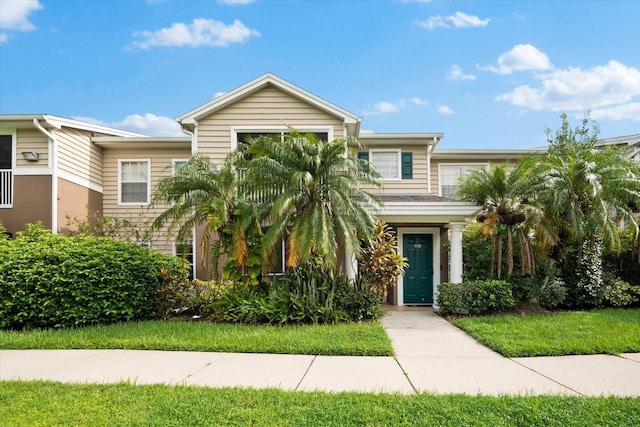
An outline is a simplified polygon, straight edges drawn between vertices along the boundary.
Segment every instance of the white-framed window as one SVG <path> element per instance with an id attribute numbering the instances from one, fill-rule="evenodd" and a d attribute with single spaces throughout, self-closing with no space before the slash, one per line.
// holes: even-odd
<path id="1" fill-rule="evenodd" d="M 11 208 L 13 205 L 14 181 L 14 174 L 13 169 L 15 168 L 16 144 L 15 131 L 6 131 L 0 130 L 0 208 Z"/>
<path id="2" fill-rule="evenodd" d="M 147 159 L 122 159 L 118 161 L 118 201 L 120 205 L 145 205 L 149 204 L 151 185 L 151 160 Z"/>
<path id="3" fill-rule="evenodd" d="M 369 150 L 369 161 L 374 165 L 375 169 L 381 176 L 382 180 L 387 181 L 401 180 L 401 150 Z"/>
<path id="4" fill-rule="evenodd" d="M 285 260 L 286 262 L 286 246 L 285 241 L 281 240 L 276 246 L 274 259 L 268 274 L 271 275 L 281 275 L 285 273 L 286 267 Z"/>
<path id="5" fill-rule="evenodd" d="M 178 168 L 184 165 L 188 162 L 188 159 L 173 159 L 172 162 L 172 174 L 175 174 Z"/>
<path id="6" fill-rule="evenodd" d="M 489 167 L 488 163 L 468 163 L 442 164 L 439 164 L 439 195 L 446 198 L 455 199 L 459 186 L 458 179 L 466 173 L 474 169 L 481 168 L 487 168 Z"/>
<path id="7" fill-rule="evenodd" d="M 193 238 L 190 237 L 178 242 L 174 242 L 173 249 L 173 255 L 181 258 L 185 260 L 188 264 L 188 276 L 190 280 L 195 277 L 194 250 L 195 246 L 193 242 Z"/>
<path id="8" fill-rule="evenodd" d="M 239 144 L 244 142 L 247 137 L 251 137 L 256 138 L 263 135 L 267 135 L 273 137 L 283 139 L 285 135 L 289 133 L 289 128 L 281 126 L 260 126 L 258 127 L 246 126 L 231 127 L 231 150 L 235 150 Z M 311 133 L 315 135 L 319 139 L 325 141 L 330 141 L 334 139 L 332 127 L 293 126 L 293 128 L 302 134 Z"/>

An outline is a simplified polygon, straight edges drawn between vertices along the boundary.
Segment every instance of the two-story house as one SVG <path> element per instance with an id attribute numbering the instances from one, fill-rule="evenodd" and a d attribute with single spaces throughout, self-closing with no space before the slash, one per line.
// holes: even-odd
<path id="1" fill-rule="evenodd" d="M 461 282 L 463 269 L 462 229 L 477 210 L 476 206 L 454 200 L 458 177 L 468 169 L 517 159 L 530 150 L 437 150 L 437 144 L 445 134 L 439 132 L 378 134 L 361 130 L 361 118 L 272 74 L 266 74 L 184 114 L 177 119 L 186 137 L 148 137 L 92 124 L 46 115 L 0 115 L 0 220 L 11 234 L 23 229 L 24 224 L 41 220 L 55 232 L 64 232 L 68 217 L 86 217 L 88 211 L 99 211 L 108 216 L 149 220 L 157 216 L 162 207 L 149 208 L 153 189 L 158 180 L 196 152 L 206 154 L 218 163 L 248 135 L 285 133 L 289 126 L 305 132 L 313 132 L 328 140 L 349 136 L 357 137 L 368 150 L 357 153 L 359 157 L 370 161 L 382 175 L 381 197 L 383 204 L 378 216 L 394 227 L 398 237 L 398 251 L 408 258 L 409 266 L 389 300 L 396 304 L 433 304 L 438 284 L 444 281 Z M 162 232 L 147 241 L 152 248 L 176 254 L 176 245 L 184 246 L 184 242 L 175 242 L 174 237 Z M 196 275 L 203 278 L 205 270 L 199 260 L 198 245 L 189 244 Z M 352 278 L 357 270 L 351 254 L 343 253 L 341 267 Z"/>

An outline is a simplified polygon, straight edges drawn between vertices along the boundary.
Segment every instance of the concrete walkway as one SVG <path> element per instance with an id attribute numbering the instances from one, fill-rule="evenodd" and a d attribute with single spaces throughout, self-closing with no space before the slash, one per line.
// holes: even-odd
<path id="1" fill-rule="evenodd" d="M 27 380 L 42 379 L 75 383 L 105 383 L 128 381 L 138 384 L 160 383 L 223 387 L 279 388 L 286 390 L 306 390 L 384 392 L 408 394 L 425 391 L 437 393 L 502 394 L 548 394 L 640 396 L 640 354 L 523 358 L 505 358 L 481 345 L 428 309 L 406 309 L 402 311 L 391 311 L 381 321 L 393 341 L 396 357 L 358 357 L 154 351 L 122 350 L 0 350 L 0 380 Z"/>

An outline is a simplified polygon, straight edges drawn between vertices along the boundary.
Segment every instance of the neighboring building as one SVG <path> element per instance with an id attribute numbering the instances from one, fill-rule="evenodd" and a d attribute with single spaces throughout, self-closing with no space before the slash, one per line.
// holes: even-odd
<path id="1" fill-rule="evenodd" d="M 416 133 L 378 134 L 361 130 L 361 118 L 271 74 L 266 74 L 182 115 L 177 119 L 187 136 L 175 138 L 149 137 L 49 115 L 0 115 L 0 220 L 11 234 L 23 229 L 24 224 L 41 220 L 55 232 L 66 232 L 69 217 L 85 218 L 88 211 L 100 211 L 105 215 L 145 222 L 157 216 L 163 207 L 149 208 L 152 191 L 158 180 L 196 152 L 208 155 L 216 162 L 220 162 L 249 134 L 274 134 L 286 132 L 289 126 L 305 132 L 314 132 L 329 140 L 349 136 L 358 137 L 368 149 L 358 153 L 358 157 L 368 159 L 382 175 L 381 197 L 384 205 L 378 215 L 397 231 L 398 249 L 409 261 L 409 267 L 390 299 L 395 304 L 433 304 L 438 284 L 444 281 L 461 282 L 463 265 L 462 229 L 479 208 L 471 204 L 454 200 L 458 176 L 471 168 L 512 161 L 532 151 L 526 150 L 436 150 L 443 133 Z M 190 251 L 199 277 L 205 275 L 196 246 L 190 242 L 176 242 L 164 231 L 144 243 L 167 253 Z M 356 272 L 350 254 L 342 254 L 341 268 L 352 277 Z"/>
<path id="2" fill-rule="evenodd" d="M 620 148 L 626 152 L 627 157 L 635 161 L 640 163 L 640 134 L 635 134 L 633 135 L 618 137 L 603 139 L 598 142 L 598 146 L 616 146 Z"/>

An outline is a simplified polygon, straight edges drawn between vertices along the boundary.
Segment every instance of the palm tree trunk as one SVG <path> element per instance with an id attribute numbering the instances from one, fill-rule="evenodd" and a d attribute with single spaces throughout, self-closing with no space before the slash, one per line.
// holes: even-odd
<path id="1" fill-rule="evenodd" d="M 507 273 L 508 278 L 512 276 L 513 272 L 513 245 L 512 226 L 508 225 L 507 228 L 507 246 L 506 251 L 508 272 Z"/>
<path id="2" fill-rule="evenodd" d="M 495 233 L 494 235 L 492 235 L 491 253 L 490 268 L 490 278 L 494 278 L 495 257 L 496 249 L 496 243 L 497 245 Z"/>
<path id="3" fill-rule="evenodd" d="M 501 280 L 502 260 L 502 253 L 503 239 L 500 235 L 497 241 L 497 278 Z"/>

